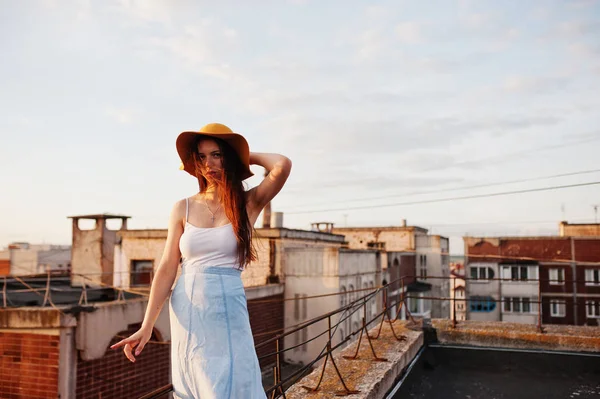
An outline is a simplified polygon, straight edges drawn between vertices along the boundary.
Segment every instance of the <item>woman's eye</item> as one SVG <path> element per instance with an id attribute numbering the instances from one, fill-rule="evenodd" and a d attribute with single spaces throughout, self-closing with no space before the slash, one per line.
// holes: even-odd
<path id="1" fill-rule="evenodd" d="M 217 153 L 215 154 L 214 155 L 215 158 L 220 158 L 221 156 L 221 154 Z"/>

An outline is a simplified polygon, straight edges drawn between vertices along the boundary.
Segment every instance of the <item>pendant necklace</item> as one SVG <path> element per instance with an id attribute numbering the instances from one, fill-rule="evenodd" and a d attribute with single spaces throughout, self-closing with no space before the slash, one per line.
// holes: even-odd
<path id="1" fill-rule="evenodd" d="M 211 221 L 214 225 L 215 215 L 215 214 L 219 209 L 221 205 L 219 202 L 219 206 L 215 209 L 215 212 L 211 211 L 210 207 L 209 207 L 205 197 L 203 197 L 205 204 L 208 210 L 211 214 Z"/>

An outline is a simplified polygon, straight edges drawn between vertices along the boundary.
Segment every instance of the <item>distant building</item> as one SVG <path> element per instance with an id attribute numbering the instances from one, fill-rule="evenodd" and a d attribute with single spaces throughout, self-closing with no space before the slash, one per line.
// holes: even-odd
<path id="1" fill-rule="evenodd" d="M 8 249 L 0 251 L 0 276 L 6 276 L 10 274 L 10 253 Z"/>
<path id="2" fill-rule="evenodd" d="M 27 242 L 15 242 L 8 245 L 8 254 L 9 274 L 16 276 L 23 276 L 41 274 L 48 272 L 66 272 L 70 270 L 71 266 L 71 247 L 64 245 L 36 244 L 31 244 Z M 0 259 L 0 264 L 4 264 L 3 268 L 6 268 L 6 260 Z"/>
<path id="3" fill-rule="evenodd" d="M 393 282 L 403 276 L 417 277 L 418 282 L 430 284 L 430 289 L 422 284 L 418 286 L 414 285 L 414 292 L 410 295 L 414 297 L 432 296 L 448 298 L 450 293 L 449 288 L 449 239 L 438 235 L 429 235 L 427 229 L 415 226 L 407 226 L 405 219 L 400 226 L 378 227 L 332 227 L 332 233 L 344 235 L 350 249 L 377 249 L 385 253 L 388 262 L 384 266 L 384 275 L 388 282 Z M 414 310 L 417 316 L 437 318 L 450 318 L 450 300 L 439 300 L 417 299 L 409 302 L 409 309 Z M 405 279 L 406 285 L 416 282 L 412 279 Z M 400 293 L 396 291 L 389 294 Z"/>
<path id="4" fill-rule="evenodd" d="M 559 235 L 563 237 L 565 236 L 586 237 L 600 237 L 600 223 L 576 224 L 570 224 L 565 221 L 559 223 Z"/>
<path id="5" fill-rule="evenodd" d="M 467 307 L 465 283 L 464 267 L 462 263 L 454 262 L 450 262 L 450 298 L 453 298 L 450 304 L 450 319 L 456 318 L 457 321 L 466 320 Z"/>
<path id="6" fill-rule="evenodd" d="M 534 323 L 538 320 L 538 302 L 541 298 L 542 306 L 541 310 L 542 322 L 546 324 L 569 324 L 598 326 L 600 319 L 600 237 L 563 235 L 556 237 L 498 237 L 494 238 L 472 237 L 464 237 L 467 274 L 468 320 L 492 320 Z"/>

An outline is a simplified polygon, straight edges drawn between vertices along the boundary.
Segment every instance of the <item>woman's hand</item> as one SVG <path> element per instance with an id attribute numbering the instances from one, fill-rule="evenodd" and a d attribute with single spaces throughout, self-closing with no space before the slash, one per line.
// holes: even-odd
<path id="1" fill-rule="evenodd" d="M 113 349 L 117 348 L 122 347 L 126 357 L 132 362 L 135 362 L 136 359 L 132 353 L 132 350 L 137 347 L 135 351 L 135 356 L 138 356 L 142 351 L 147 342 L 150 340 L 152 333 L 152 329 L 140 328 L 137 332 L 113 345 L 109 348 Z"/>

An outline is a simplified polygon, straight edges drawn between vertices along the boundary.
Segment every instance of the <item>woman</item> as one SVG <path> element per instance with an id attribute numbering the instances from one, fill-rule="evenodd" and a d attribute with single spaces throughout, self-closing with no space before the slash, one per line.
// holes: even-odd
<path id="1" fill-rule="evenodd" d="M 278 154 L 250 153 L 247 141 L 224 125 L 214 123 L 205 126 L 197 132 L 184 132 L 179 135 L 176 145 L 184 170 L 197 178 L 200 189 L 196 195 L 177 202 L 171 212 L 165 249 L 153 281 L 147 309 L 141 328 L 129 337 L 111 346 L 115 348 L 122 347 L 127 358 L 133 363 L 150 338 L 154 324 L 175 280 L 180 259 L 182 259 L 182 272 L 172 292 L 170 303 L 172 380 L 174 397 L 189 399 L 265 398 L 246 305 L 246 299 L 240 275 L 243 268 L 257 258 L 251 242 L 253 226 L 263 208 L 281 190 L 291 171 L 291 160 Z M 262 166 L 269 172 L 260 184 L 248 191 L 244 190 L 242 181 L 253 175 L 249 167 L 250 163 Z"/>

